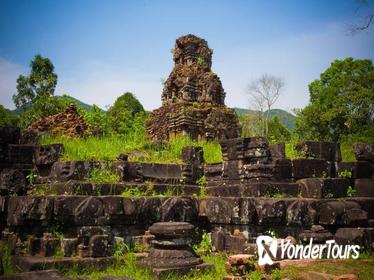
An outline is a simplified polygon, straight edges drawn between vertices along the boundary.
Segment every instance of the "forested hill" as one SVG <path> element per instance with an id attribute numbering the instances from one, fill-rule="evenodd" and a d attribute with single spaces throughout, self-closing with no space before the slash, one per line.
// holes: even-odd
<path id="1" fill-rule="evenodd" d="M 62 96 L 58 96 L 59 98 L 64 99 L 68 101 L 74 102 L 77 106 L 87 110 L 89 110 L 91 111 L 93 107 L 92 106 L 92 105 L 87 104 L 75 98 L 68 95 L 64 95 Z M 19 116 L 24 111 L 20 108 L 16 109 L 9 111 L 14 114 Z M 32 105 L 27 104 L 26 106 L 26 110 Z"/>
<path id="2" fill-rule="evenodd" d="M 270 112 L 270 116 L 272 117 L 277 116 L 281 123 L 290 130 L 293 131 L 295 128 L 296 127 L 295 122 L 295 116 L 292 114 L 284 110 L 280 109 L 271 109 Z M 253 114 L 257 112 L 249 109 L 239 108 L 235 107 L 234 110 L 239 114 Z"/>

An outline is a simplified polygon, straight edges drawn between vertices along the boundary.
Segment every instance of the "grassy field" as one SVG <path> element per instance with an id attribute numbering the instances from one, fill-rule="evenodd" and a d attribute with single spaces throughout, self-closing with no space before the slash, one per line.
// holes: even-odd
<path id="1" fill-rule="evenodd" d="M 53 137 L 48 136 L 41 139 L 41 144 L 64 143 L 64 149 L 63 160 L 115 160 L 120 153 L 128 153 L 130 161 L 165 163 L 181 163 L 181 152 L 183 147 L 190 146 L 203 146 L 205 163 L 213 163 L 222 162 L 221 148 L 218 142 L 214 141 L 212 142 L 203 140 L 199 141 L 192 140 L 187 137 L 179 137 L 172 139 L 169 143 L 160 145 L 154 144 L 147 140 L 143 134 L 131 134 L 124 136 L 116 135 L 103 137 L 71 138 L 67 138 L 63 136 Z M 346 138 L 341 143 L 341 149 L 343 161 L 356 161 L 352 148 L 353 143 L 361 139 Z M 292 141 L 286 144 L 286 156 L 291 159 L 304 157 L 295 148 L 296 142 Z M 360 141 L 370 143 L 370 139 L 364 139 Z"/>
<path id="2" fill-rule="evenodd" d="M 338 276 L 344 274 L 353 274 L 357 275 L 359 280 L 370 280 L 374 279 L 374 259 L 360 260 L 318 260 L 311 263 L 307 261 L 306 264 L 297 263 L 286 266 L 280 270 L 276 270 L 266 279 L 279 280 L 286 278 L 294 280 L 301 279 L 304 273 L 311 272 L 316 272 L 329 274 L 334 276 Z M 108 268 L 104 270 L 96 271 L 89 271 L 73 270 L 65 271 L 64 275 L 76 278 L 83 277 L 87 279 L 97 280 L 105 276 L 122 276 L 132 277 L 137 280 L 149 280 L 153 279 L 150 269 L 141 269 L 136 266 L 135 256 L 132 254 L 126 255 L 126 263 Z M 187 275 L 183 276 L 170 275 L 166 280 L 213 280 L 222 279 L 227 274 L 225 270 L 224 265 L 228 257 L 223 254 L 218 255 L 204 256 L 203 261 L 214 265 L 214 270 L 203 272 L 198 271 L 192 272 Z M 250 280 L 260 280 L 265 276 L 260 271 L 255 271 L 249 274 Z"/>
<path id="3" fill-rule="evenodd" d="M 178 137 L 172 140 L 167 144 L 153 144 L 146 139 L 144 135 L 134 134 L 123 136 L 115 136 L 76 138 L 67 138 L 62 136 L 58 137 L 45 137 L 41 140 L 41 144 L 64 143 L 64 149 L 63 160 L 114 160 L 121 153 L 129 153 L 129 161 L 151 162 L 174 163 L 181 163 L 181 152 L 183 147 L 190 146 L 202 146 L 204 151 L 204 158 L 207 163 L 222 162 L 221 152 L 221 148 L 218 142 L 198 141 L 194 141 L 187 137 Z"/>
<path id="4" fill-rule="evenodd" d="M 96 280 L 101 278 L 105 276 L 126 277 L 131 277 L 137 280 L 152 280 L 152 272 L 148 269 L 142 269 L 136 266 L 136 259 L 134 254 L 126 254 L 126 263 L 110 267 L 104 270 L 96 271 L 98 270 L 85 271 L 74 269 L 69 270 L 64 272 L 65 275 L 76 279 L 80 278 L 84 278 L 92 280 Z M 224 268 L 224 264 L 226 261 L 226 255 L 217 255 L 215 256 L 207 256 L 203 257 L 203 261 L 214 265 L 214 269 L 210 271 L 203 272 L 197 271 L 192 272 L 184 276 L 170 275 L 164 280 L 188 280 L 192 279 L 201 280 L 213 280 L 222 279 L 227 274 Z"/>

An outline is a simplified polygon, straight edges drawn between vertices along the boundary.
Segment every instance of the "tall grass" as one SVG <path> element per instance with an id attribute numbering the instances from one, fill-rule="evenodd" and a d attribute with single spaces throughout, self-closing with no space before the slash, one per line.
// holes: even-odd
<path id="1" fill-rule="evenodd" d="M 117 264 L 102 270 L 81 270 L 74 268 L 64 272 L 65 275 L 74 278 L 82 277 L 93 280 L 100 279 L 105 276 L 126 277 L 132 277 L 137 280 L 149 280 L 153 279 L 150 269 L 145 269 L 139 268 L 136 264 L 136 256 L 131 252 L 125 255 L 125 263 L 119 262 Z M 214 256 L 206 256 L 202 257 L 205 262 L 210 263 L 214 265 L 214 269 L 207 271 L 203 272 L 199 271 L 194 271 L 186 275 L 170 275 L 165 278 L 168 280 L 189 280 L 193 279 L 204 280 L 211 280 L 222 279 L 227 274 L 225 270 L 224 265 L 226 258 L 224 255 L 216 255 Z"/>
<path id="2" fill-rule="evenodd" d="M 131 133 L 125 136 L 115 135 L 100 137 L 72 138 L 68 138 L 64 136 L 47 136 L 41 139 L 41 144 L 63 143 L 64 147 L 64 153 L 62 157 L 63 160 L 115 160 L 120 153 L 129 153 L 129 161 L 169 163 L 182 163 L 181 154 L 183 147 L 190 146 L 202 146 L 204 151 L 204 158 L 207 163 L 222 162 L 221 148 L 218 142 L 209 142 L 204 140 L 198 141 L 193 140 L 187 137 L 181 136 L 175 138 L 171 140 L 166 144 L 154 144 L 147 140 L 143 134 Z"/>

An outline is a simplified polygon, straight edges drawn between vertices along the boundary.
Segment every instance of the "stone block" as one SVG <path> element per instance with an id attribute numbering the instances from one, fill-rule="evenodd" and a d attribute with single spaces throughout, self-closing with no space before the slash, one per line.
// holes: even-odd
<path id="1" fill-rule="evenodd" d="M 241 186 L 238 184 L 234 184 L 236 185 L 230 184 L 228 185 L 224 183 L 220 183 L 222 184 L 218 184 L 215 186 L 208 186 L 207 188 L 207 192 L 209 196 L 218 197 L 240 197 L 241 195 Z"/>
<path id="2" fill-rule="evenodd" d="M 7 222 L 8 226 L 21 226 L 29 224 L 33 224 L 33 226 L 40 225 L 49 225 L 52 219 L 53 209 L 53 197 L 45 197 L 23 196 L 11 196 L 8 201 Z"/>
<path id="3" fill-rule="evenodd" d="M 204 163 L 204 157 L 203 148 L 201 147 L 187 146 L 189 147 L 184 147 L 182 150 L 182 159 L 184 163 L 189 164 L 196 165 L 200 165 Z"/>
<path id="4" fill-rule="evenodd" d="M 45 145 L 35 146 L 34 150 L 35 154 L 35 164 L 38 165 L 51 165 L 57 161 L 58 161 L 60 157 L 63 153 L 63 145 L 61 144 L 52 144 L 48 145 Z"/>
<path id="5" fill-rule="evenodd" d="M 199 199 L 199 217 L 206 217 L 210 223 L 215 224 L 229 224 L 235 221 L 239 221 L 240 213 L 240 198 L 208 198 L 204 199 Z"/>
<path id="6" fill-rule="evenodd" d="M 152 197 L 146 197 L 144 198 L 140 198 L 139 201 L 140 202 L 139 207 L 139 218 L 138 223 L 145 225 L 150 225 L 161 220 L 161 200 L 160 198 Z"/>
<path id="7" fill-rule="evenodd" d="M 44 233 L 44 235 L 42 239 L 41 240 L 41 248 L 40 252 L 41 256 L 45 257 L 49 257 L 54 256 L 59 245 L 60 240 L 59 239 L 54 237 L 50 234 L 48 233 Z"/>
<path id="8" fill-rule="evenodd" d="M 204 167 L 204 174 L 206 178 L 207 182 L 221 180 L 222 178 L 223 167 L 223 163 L 219 163 L 215 164 L 205 164 Z"/>
<path id="9" fill-rule="evenodd" d="M 8 145 L 8 157 L 10 162 L 14 163 L 29 164 L 33 164 L 34 162 L 34 153 L 35 145 L 25 145 L 15 144 L 12 144 Z"/>
<path id="10" fill-rule="evenodd" d="M 274 171 L 272 180 L 287 181 L 291 179 L 292 177 L 292 161 L 288 159 L 275 159 L 277 160 L 273 160 Z"/>
<path id="11" fill-rule="evenodd" d="M 341 218 L 342 224 L 348 226 L 367 226 L 368 224 L 368 213 L 365 211 L 361 209 L 357 208 L 353 208 L 345 211 Z"/>
<path id="12" fill-rule="evenodd" d="M 175 164 L 169 164 L 147 163 L 142 163 L 142 173 L 144 181 L 149 180 L 160 182 L 169 182 L 171 181 L 175 183 L 182 179 L 182 169 L 181 165 Z"/>
<path id="13" fill-rule="evenodd" d="M 300 187 L 300 193 L 302 197 L 307 198 L 330 198 L 347 197 L 347 190 L 350 185 L 350 181 L 348 179 L 338 178 L 306 178 L 297 181 Z"/>
<path id="14" fill-rule="evenodd" d="M 61 241 L 61 246 L 62 252 L 64 257 L 68 257 L 75 256 L 77 253 L 78 239 L 76 238 L 63 238 Z"/>
<path id="15" fill-rule="evenodd" d="M 354 143 L 353 145 L 353 149 L 355 156 L 358 161 L 369 161 L 372 163 L 374 163 L 374 144 L 364 143 Z"/>
<path id="16" fill-rule="evenodd" d="M 285 143 L 276 143 L 278 144 L 273 144 L 269 145 L 270 150 L 270 154 L 273 161 L 276 160 L 285 160 L 286 158 L 285 147 Z"/>
<path id="17" fill-rule="evenodd" d="M 28 251 L 31 256 L 33 256 L 39 254 L 41 249 L 41 239 L 34 236 L 30 236 L 30 238 L 28 240 Z"/>
<path id="18" fill-rule="evenodd" d="M 59 275 L 58 271 L 50 269 L 50 270 L 33 271 L 20 273 L 17 273 L 13 275 L 9 276 L 4 276 L 0 277 L 1 280 L 71 280 L 71 278 Z"/>
<path id="19" fill-rule="evenodd" d="M 302 227 L 309 226 L 315 223 L 317 219 L 317 212 L 312 206 L 313 202 L 309 200 L 305 199 L 299 199 L 294 201 L 287 207 L 287 209 L 286 218 L 288 227 L 289 226 L 297 226 Z"/>
<path id="20" fill-rule="evenodd" d="M 189 197 L 171 197 L 163 200 L 161 207 L 161 222 L 193 222 L 197 220 L 198 214 L 198 205 L 196 199 Z"/>
<path id="21" fill-rule="evenodd" d="M 222 149 L 222 156 L 224 161 L 237 160 L 242 160 L 246 163 L 268 162 L 270 158 L 270 152 L 268 142 L 265 137 L 251 137 L 249 138 L 240 138 L 228 139 L 220 142 Z"/>
<path id="22" fill-rule="evenodd" d="M 360 179 L 355 179 L 354 182 L 354 188 L 356 192 L 355 195 L 357 197 L 374 197 L 374 179 L 370 178 L 364 178 Z"/>
<path id="23" fill-rule="evenodd" d="M 259 225 L 272 225 L 270 226 L 278 225 L 282 225 L 285 223 L 286 209 L 286 205 L 285 200 L 281 199 L 278 199 L 273 198 L 269 199 L 257 199 L 255 200 L 256 206 L 256 211 Z"/>
<path id="24" fill-rule="evenodd" d="M 123 199 L 122 197 L 114 196 L 102 196 L 101 199 L 103 203 L 104 209 L 104 214 L 106 218 L 107 223 L 112 224 L 123 224 L 124 209 L 123 206 Z"/>
<path id="25" fill-rule="evenodd" d="M 239 173 L 240 179 L 244 181 L 256 182 L 263 181 L 267 181 L 272 179 L 274 175 L 275 170 L 274 169 L 274 165 L 268 164 L 244 164 L 240 170 Z"/>
<path id="26" fill-rule="evenodd" d="M 365 210 L 368 214 L 368 218 L 370 219 L 374 219 L 374 198 L 368 197 L 354 197 L 352 198 L 347 198 L 346 201 L 348 202 L 352 202 L 357 203 L 360 207 L 361 209 Z"/>
<path id="27" fill-rule="evenodd" d="M 352 179 L 365 178 L 371 178 L 373 174 L 373 170 L 372 166 L 370 162 L 364 161 L 359 161 L 355 162 L 340 162 L 338 165 L 338 169 L 337 171 L 339 175 L 343 172 L 347 171 L 351 172 L 351 177 Z"/>
<path id="28" fill-rule="evenodd" d="M 88 248 L 89 246 L 89 256 L 94 257 L 104 257 L 109 255 L 109 239 L 108 235 L 94 235 L 90 237 Z"/>
<path id="29" fill-rule="evenodd" d="M 342 225 L 343 223 L 342 217 L 348 210 L 353 209 L 361 209 L 360 205 L 358 203 L 351 201 L 326 201 L 328 202 L 323 202 L 320 206 L 320 212 L 319 223 L 322 225 Z"/>
<path id="30" fill-rule="evenodd" d="M 71 180 L 84 180 L 88 175 L 89 171 L 84 161 L 57 161 L 59 162 L 55 162 L 52 166 L 51 173 L 51 177 L 60 182 L 63 182 Z"/>
<path id="31" fill-rule="evenodd" d="M 212 243 L 213 251 L 224 251 L 225 247 L 225 239 L 226 233 L 220 228 L 217 230 L 213 231 L 211 235 L 211 239 Z"/>
<path id="32" fill-rule="evenodd" d="M 54 211 L 54 215 L 56 220 L 60 222 L 83 226 L 86 225 L 100 225 L 104 224 L 107 220 L 104 214 L 104 206 L 102 201 L 99 197 L 89 196 L 62 196 L 55 198 Z"/>
<path id="33" fill-rule="evenodd" d="M 26 194 L 27 190 L 26 179 L 24 174 L 20 170 L 14 169 L 3 169 L 0 173 L 0 194 L 3 195 L 9 195 L 7 194 L 13 195 L 15 194 L 22 195 Z"/>
<path id="34" fill-rule="evenodd" d="M 341 161 L 341 156 L 340 145 L 339 143 L 329 142 L 303 141 L 305 142 L 298 143 L 295 148 L 300 152 L 304 154 L 305 156 L 328 161 L 334 161 L 338 162 Z"/>
<path id="35" fill-rule="evenodd" d="M 326 160 L 316 159 L 295 159 L 293 160 L 292 161 L 292 175 L 295 180 L 301 179 L 304 178 L 322 178 L 327 176 L 328 174 L 328 167 L 327 162 Z"/>
<path id="36" fill-rule="evenodd" d="M 140 215 L 140 207 L 142 202 L 144 198 L 123 198 L 123 209 L 124 213 L 123 218 L 125 224 L 133 224 L 137 223 L 138 218 Z"/>
<path id="37" fill-rule="evenodd" d="M 270 181 L 266 182 L 262 182 L 254 183 L 248 182 L 240 184 L 239 196 L 248 197 L 273 197 L 279 195 L 285 195 L 294 197 L 299 194 L 299 185 L 295 183 L 279 182 L 273 182 Z M 234 196 L 236 195 L 231 195 Z"/>
<path id="38" fill-rule="evenodd" d="M 240 179 L 239 175 L 239 169 L 240 171 L 244 163 L 240 160 L 232 160 L 228 161 L 225 161 L 223 162 L 222 177 L 227 180 L 238 180 Z"/>
<path id="39" fill-rule="evenodd" d="M 329 240 L 333 239 L 334 235 L 328 230 L 321 227 L 321 229 L 313 229 L 313 226 L 311 230 L 306 230 L 302 231 L 299 235 L 299 239 L 304 243 L 309 243 L 310 239 L 313 238 L 313 242 L 316 243 L 322 244 Z"/>
<path id="40" fill-rule="evenodd" d="M 359 245 L 369 251 L 373 249 L 373 228 L 339 228 L 336 232 L 334 236 L 334 240 L 339 244 L 344 245 Z"/>
<path id="41" fill-rule="evenodd" d="M 74 221 L 76 225 L 99 225 L 103 224 L 104 218 L 104 208 L 102 200 L 96 197 L 88 196 L 89 197 L 85 197 L 78 205 L 77 204 L 74 210 Z"/>
<path id="42" fill-rule="evenodd" d="M 244 253 L 246 241 L 246 238 L 241 234 L 234 235 L 230 234 L 229 234 L 225 236 L 225 251 L 230 253 L 237 254 Z"/>

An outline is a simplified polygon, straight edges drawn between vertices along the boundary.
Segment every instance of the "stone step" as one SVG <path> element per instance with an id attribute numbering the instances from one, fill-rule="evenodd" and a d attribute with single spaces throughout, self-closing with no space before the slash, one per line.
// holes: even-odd
<path id="1" fill-rule="evenodd" d="M 71 280 L 71 278 L 65 277 L 60 275 L 57 270 L 43 270 L 39 271 L 36 271 L 20 273 L 14 275 L 8 276 L 0 276 L 0 280 Z"/>
<path id="2" fill-rule="evenodd" d="M 137 189 L 141 192 L 145 193 L 148 189 L 156 194 L 162 194 L 166 192 L 170 192 L 174 195 L 189 195 L 198 194 L 200 191 L 200 187 L 195 185 L 160 184 L 156 183 L 152 185 L 145 183 L 94 183 L 86 181 L 71 181 L 67 182 L 63 182 L 44 184 L 37 184 L 33 186 L 31 193 L 41 193 L 37 190 L 45 191 L 45 195 L 89 195 L 93 196 L 106 195 L 119 195 L 125 191 L 131 189 Z"/>

